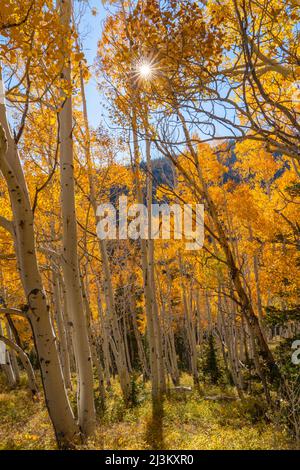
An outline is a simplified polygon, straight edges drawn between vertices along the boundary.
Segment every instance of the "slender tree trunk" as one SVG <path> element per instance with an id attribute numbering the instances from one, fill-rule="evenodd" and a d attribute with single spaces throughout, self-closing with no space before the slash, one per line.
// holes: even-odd
<path id="1" fill-rule="evenodd" d="M 183 278 L 184 273 L 183 268 L 183 263 L 181 257 L 179 257 L 179 264 L 181 276 L 181 288 L 182 292 L 183 306 L 187 338 L 191 368 L 191 370 L 195 386 L 199 386 L 199 377 L 197 361 L 197 351 L 195 337 L 192 324 L 192 314 L 189 303 L 187 297 L 187 289 L 184 283 Z"/>
<path id="2" fill-rule="evenodd" d="M 263 312 L 262 301 L 262 299 L 259 275 L 259 265 L 258 254 L 254 252 L 253 259 L 253 268 L 255 279 L 256 292 L 257 306 L 258 317 L 260 326 L 264 334 Z M 251 226 L 249 226 L 249 230 L 250 240 L 253 241 L 253 232 Z"/>
<path id="3" fill-rule="evenodd" d="M 144 348 L 142 341 L 141 334 L 138 327 L 136 310 L 136 306 L 134 300 L 134 294 L 133 289 L 130 288 L 128 295 L 129 299 L 129 304 L 132 321 L 134 335 L 137 344 L 139 360 L 143 370 L 144 378 L 148 378 L 150 377 L 150 373 L 146 356 Z"/>
<path id="4" fill-rule="evenodd" d="M 82 289 L 85 308 L 86 316 L 88 324 L 88 330 L 89 338 L 91 349 L 93 364 L 96 370 L 98 376 L 99 386 L 99 391 L 102 404 L 104 408 L 105 400 L 104 377 L 99 357 L 97 352 L 96 339 L 92 327 L 92 313 L 90 307 L 88 293 L 87 289 L 84 284 L 84 280 L 82 276 Z"/>
<path id="5" fill-rule="evenodd" d="M 110 376 L 110 372 L 112 369 L 111 359 L 110 355 L 108 339 L 110 335 L 109 330 L 106 319 L 104 315 L 103 310 L 100 294 L 100 289 L 98 281 L 97 286 L 98 296 L 97 294 L 98 308 L 99 320 L 101 331 L 101 338 L 102 344 L 101 344 L 103 356 L 104 370 L 107 387 L 110 388 L 111 386 Z"/>
<path id="6" fill-rule="evenodd" d="M 61 293 L 60 289 L 59 276 L 55 271 L 55 268 L 53 268 L 52 275 L 53 283 L 55 316 L 57 324 L 58 331 L 59 337 L 59 349 L 62 367 L 66 387 L 69 389 L 71 388 L 71 375 L 69 354 L 66 331 L 65 327 L 65 323 L 63 316 L 63 312 L 61 306 L 61 299 L 60 295 Z"/>
<path id="7" fill-rule="evenodd" d="M 162 340 L 162 335 L 160 322 L 155 279 L 155 270 L 154 247 L 154 241 L 152 238 L 152 231 L 151 220 L 152 208 L 151 210 L 153 196 L 152 194 L 153 190 L 152 179 L 151 152 L 151 143 L 149 137 L 146 135 L 146 150 L 147 172 L 147 199 L 148 221 L 148 240 L 146 244 L 147 251 L 147 255 L 149 279 L 149 283 L 152 293 L 151 298 L 153 322 L 154 324 L 156 341 L 158 365 L 159 381 L 160 390 L 164 393 L 166 389 L 166 383 L 164 365 L 163 347 Z"/>
<path id="8" fill-rule="evenodd" d="M 16 379 L 12 365 L 11 360 L 10 353 L 8 349 L 6 347 L 5 354 L 5 364 L 2 364 L 2 368 L 6 376 L 9 387 L 13 388 L 14 387 L 16 386 Z M 0 337 L 3 337 L 3 331 L 1 321 L 0 319 Z M 5 345 L 7 344 L 3 341 Z"/>
<path id="9" fill-rule="evenodd" d="M 163 364 L 163 359 L 160 355 L 160 350 L 157 343 L 158 334 L 157 323 L 153 311 L 153 293 L 151 289 L 151 279 L 149 271 L 149 264 L 147 242 L 145 239 L 140 239 L 143 277 L 147 325 L 147 330 L 150 353 L 150 362 L 152 393 L 152 398 L 153 414 L 154 418 L 159 417 L 162 413 L 162 397 L 164 392 L 165 386 L 161 381 L 162 375 L 160 371 Z M 132 124 L 134 155 L 135 183 L 137 199 L 139 204 L 143 204 L 143 198 L 140 177 L 140 172 L 139 163 L 140 165 L 136 115 L 133 108 Z"/>
<path id="10" fill-rule="evenodd" d="M 86 317 L 85 317 L 80 278 L 77 248 L 77 224 L 75 202 L 75 192 L 73 146 L 73 137 L 72 100 L 71 96 L 66 96 L 62 91 L 62 96 L 64 100 L 63 106 L 59 116 L 60 128 L 60 168 L 61 190 L 61 201 L 63 228 L 63 247 L 62 262 L 69 312 L 73 324 L 74 340 L 74 350 L 78 372 L 78 415 L 80 428 L 84 436 L 90 436 L 94 431 L 96 422 L 94 401 L 92 360 L 91 355 Z M 72 4 L 70 0 L 61 0 L 61 21 L 67 33 L 66 37 L 70 39 L 70 28 Z M 66 84 L 72 89 L 70 52 L 66 43 L 66 47 L 62 77 Z"/>
<path id="11" fill-rule="evenodd" d="M 106 240 L 99 240 L 99 248 L 103 265 L 104 275 L 104 290 L 109 319 L 113 333 L 113 345 L 114 357 L 118 373 L 122 391 L 125 402 L 129 402 L 130 398 L 130 393 L 131 384 L 129 372 L 126 360 L 126 351 L 124 342 L 124 338 L 121 333 L 117 317 L 111 274 L 106 244 Z M 91 151 L 90 147 L 91 143 L 90 131 L 88 119 L 86 97 L 82 70 L 82 66 L 80 66 L 80 76 L 81 92 L 83 107 L 83 113 L 86 139 L 85 146 L 85 155 L 87 164 L 91 206 L 93 210 L 95 219 L 95 224 L 97 224 L 97 203 L 95 183 L 93 177 L 93 171 L 91 157 Z"/>
<path id="12" fill-rule="evenodd" d="M 166 344 L 165 349 L 165 355 L 169 358 L 170 372 L 173 384 L 176 386 L 178 386 L 180 382 L 180 374 L 179 370 L 175 344 L 172 309 L 171 300 L 171 293 L 172 279 L 171 279 L 169 267 L 166 267 L 167 273 L 168 285 L 168 289 L 166 303 L 162 291 L 161 286 L 158 280 L 158 273 L 157 276 L 157 283 L 159 295 L 160 296 L 161 308 L 165 325 L 164 329 L 165 341 Z"/>
<path id="13" fill-rule="evenodd" d="M 221 300 L 220 287 L 219 289 L 219 293 L 218 297 L 219 309 L 221 320 L 222 325 L 224 333 L 225 341 L 227 347 L 229 366 L 230 364 L 230 369 L 233 381 L 239 396 L 243 401 L 244 397 L 243 390 L 240 381 L 237 368 L 236 366 L 235 357 L 233 353 L 232 344 L 232 337 L 230 333 L 230 328 L 227 324 Z M 226 311 L 227 315 L 229 314 L 228 307 L 226 303 Z"/>
<path id="14" fill-rule="evenodd" d="M 252 332 L 257 343 L 258 349 L 268 368 L 272 378 L 280 378 L 280 372 L 272 353 L 265 339 L 252 305 L 250 300 L 243 286 L 239 269 L 236 264 L 234 256 L 230 247 L 224 230 L 218 216 L 217 210 L 213 201 L 210 196 L 209 190 L 203 176 L 202 171 L 197 154 L 191 142 L 192 142 L 186 123 L 183 116 L 177 108 L 178 116 L 182 124 L 188 147 L 195 163 L 199 178 L 200 186 L 193 181 L 193 186 L 199 198 L 204 198 L 206 202 L 208 211 L 217 233 L 219 243 L 225 255 L 231 279 L 240 301 L 242 314 Z M 180 170 L 185 178 L 190 182 L 190 177 L 181 166 Z"/>
<path id="15" fill-rule="evenodd" d="M 19 346 L 9 339 L 5 337 L 0 334 L 0 340 L 4 342 L 9 348 L 15 352 L 17 352 L 19 356 L 23 366 L 27 374 L 28 380 L 28 385 L 34 397 L 38 392 L 38 388 L 37 385 L 33 368 L 27 355 L 26 354 Z"/>
<path id="16" fill-rule="evenodd" d="M 74 341 L 73 328 L 73 324 L 70 318 L 67 300 L 67 295 L 65 287 L 63 283 L 63 278 L 60 272 L 58 272 L 59 278 L 59 282 L 61 293 L 63 309 L 63 318 L 66 335 L 67 344 L 69 356 L 70 368 L 71 375 L 77 371 L 74 350 Z"/>
<path id="17" fill-rule="evenodd" d="M 17 385 L 20 381 L 20 373 L 19 366 L 17 360 L 16 353 L 15 349 L 11 348 L 10 355 L 11 364 L 15 379 Z M 8 320 L 6 322 L 6 327 L 7 337 L 12 343 L 14 339 L 11 330 Z"/>

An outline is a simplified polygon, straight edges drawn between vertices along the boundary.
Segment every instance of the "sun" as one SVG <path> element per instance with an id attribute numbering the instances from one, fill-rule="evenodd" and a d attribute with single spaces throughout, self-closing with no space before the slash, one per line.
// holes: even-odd
<path id="1" fill-rule="evenodd" d="M 144 82 L 153 82 L 157 76 L 159 69 L 158 62 L 156 57 L 152 55 L 149 55 L 138 58 L 134 63 L 134 66 L 132 71 L 132 75 L 136 82 L 140 84 Z"/>
<path id="2" fill-rule="evenodd" d="M 141 78 L 146 79 L 148 79 L 147 80 L 151 78 L 153 74 L 153 70 L 151 64 L 146 62 L 144 62 L 138 65 L 138 72 Z"/>

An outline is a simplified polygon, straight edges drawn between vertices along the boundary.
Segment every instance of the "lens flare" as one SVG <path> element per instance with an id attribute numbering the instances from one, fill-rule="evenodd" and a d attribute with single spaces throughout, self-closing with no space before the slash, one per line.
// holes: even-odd
<path id="1" fill-rule="evenodd" d="M 148 83 L 153 83 L 157 77 L 159 72 L 159 66 L 158 62 L 157 57 L 152 54 L 148 54 L 143 56 L 140 56 L 137 60 L 133 61 L 134 65 L 132 71 L 132 77 L 136 82 L 137 84 L 141 85 Z"/>
<path id="2" fill-rule="evenodd" d="M 153 71 L 150 63 L 144 62 L 145 63 L 141 63 L 138 67 L 138 71 L 141 78 L 146 79 L 150 79 L 153 73 Z"/>

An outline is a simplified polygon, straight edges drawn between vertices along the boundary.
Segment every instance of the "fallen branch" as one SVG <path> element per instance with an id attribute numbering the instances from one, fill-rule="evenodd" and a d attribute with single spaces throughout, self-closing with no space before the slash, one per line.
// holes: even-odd
<path id="1" fill-rule="evenodd" d="M 216 395 L 214 396 L 208 396 L 204 397 L 205 400 L 214 401 L 225 401 L 229 402 L 230 401 L 235 401 L 239 399 L 237 397 L 222 395 Z"/>

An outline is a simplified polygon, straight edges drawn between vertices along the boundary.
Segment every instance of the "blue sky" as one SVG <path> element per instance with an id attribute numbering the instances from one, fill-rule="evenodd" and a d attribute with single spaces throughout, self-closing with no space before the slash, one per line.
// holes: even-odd
<path id="1" fill-rule="evenodd" d="M 89 0 L 89 4 L 91 8 L 97 8 L 97 16 L 92 16 L 90 9 L 87 9 L 86 13 L 81 21 L 80 29 L 82 33 L 83 45 L 85 55 L 88 62 L 89 66 L 93 66 L 97 52 L 97 45 L 98 41 L 101 37 L 102 26 L 106 16 L 106 7 L 103 6 L 101 0 Z M 86 88 L 86 93 L 88 110 L 90 125 L 95 128 L 100 124 L 101 119 L 101 115 L 103 112 L 103 107 L 101 104 L 101 94 L 97 86 L 96 79 L 94 73 Z"/>

